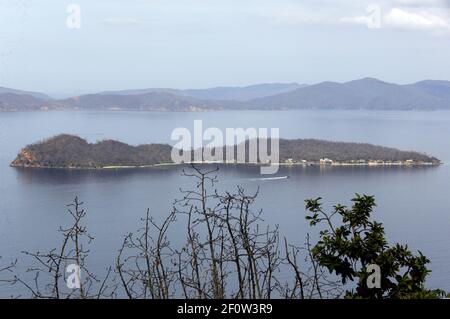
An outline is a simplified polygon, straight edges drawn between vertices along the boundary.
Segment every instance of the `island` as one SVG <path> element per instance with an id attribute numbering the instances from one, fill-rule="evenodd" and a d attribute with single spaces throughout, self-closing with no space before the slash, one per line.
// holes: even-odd
<path id="1" fill-rule="evenodd" d="M 103 140 L 92 144 L 80 137 L 67 134 L 62 134 L 30 145 L 22 149 L 10 165 L 14 167 L 58 168 L 99 169 L 148 167 L 162 165 L 174 165 L 171 155 L 173 147 L 167 144 L 148 144 L 135 146 L 113 140 Z M 279 139 L 279 165 L 330 165 L 334 166 L 363 165 L 371 166 L 384 165 L 432 166 L 441 164 L 441 160 L 423 153 L 412 151 L 407 151 L 364 143 L 337 142 L 312 139 Z M 241 164 L 264 164 L 258 160 L 250 163 L 246 151 L 246 162 Z M 237 145 L 224 147 L 223 151 L 225 155 L 228 147 L 233 147 L 236 153 Z M 235 156 L 233 161 L 226 161 L 225 164 L 238 164 Z M 212 163 L 208 161 L 197 161 L 193 160 L 185 162 Z M 245 141 L 245 147 L 248 151 L 249 141 Z"/>

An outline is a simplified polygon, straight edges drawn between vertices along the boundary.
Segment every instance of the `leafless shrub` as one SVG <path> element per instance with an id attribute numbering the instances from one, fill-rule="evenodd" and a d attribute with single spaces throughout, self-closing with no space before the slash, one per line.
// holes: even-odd
<path id="1" fill-rule="evenodd" d="M 22 284 L 31 293 L 33 298 L 53 299 L 68 298 L 92 298 L 109 297 L 113 295 L 115 290 L 107 284 L 112 268 L 108 269 L 106 277 L 102 280 L 98 279 L 94 274 L 90 272 L 86 265 L 86 260 L 89 254 L 87 247 L 93 239 L 83 224 L 83 220 L 86 216 L 86 212 L 82 207 L 83 203 L 76 197 L 72 204 L 68 205 L 68 212 L 72 218 L 72 222 L 70 226 L 66 228 L 60 227 L 59 231 L 62 236 L 62 241 L 59 247 L 46 252 L 35 252 L 35 253 L 24 251 L 25 255 L 32 257 L 37 265 L 27 269 L 27 274 L 33 275 L 32 283 L 17 276 L 14 279 L 14 283 Z M 82 275 L 78 277 L 80 286 L 76 289 L 68 289 L 66 286 L 67 280 L 66 267 L 71 264 L 78 266 Z"/>
<path id="2" fill-rule="evenodd" d="M 118 274 L 122 285 L 128 298 L 141 298 L 166 299 L 173 296 L 171 290 L 175 275 L 174 271 L 166 265 L 174 255 L 166 235 L 169 226 L 175 219 L 175 214 L 171 213 L 164 221 L 162 225 L 158 225 L 151 216 L 148 209 L 146 216 L 143 220 L 144 226 L 138 230 L 136 234 L 131 233 L 125 236 L 123 243 L 116 260 L 116 271 Z M 152 236 L 150 231 L 155 231 L 156 235 Z M 125 265 L 134 265 L 126 269 Z"/>
<path id="3" fill-rule="evenodd" d="M 188 190 L 180 190 L 182 197 L 174 202 L 173 210 L 159 226 L 153 219 L 148 212 L 143 220 L 144 226 L 135 234 L 128 234 L 125 238 L 116 261 L 116 269 L 123 289 L 128 298 L 170 298 L 174 297 L 193 298 L 247 298 L 251 299 L 272 298 L 320 298 L 337 296 L 340 292 L 335 283 L 326 279 L 325 274 L 315 261 L 311 253 L 308 236 L 306 247 L 300 248 L 290 244 L 285 240 L 281 246 L 278 225 L 271 227 L 265 224 L 261 216 L 262 210 L 254 211 L 252 207 L 259 193 L 247 194 L 243 188 L 238 186 L 235 193 L 226 192 L 221 194 L 213 188 L 218 179 L 214 174 L 218 169 L 201 169 L 192 164 L 192 171 L 183 171 L 183 175 L 196 180 L 195 188 Z M 185 222 L 186 239 L 178 248 L 170 243 L 167 233 L 172 224 L 177 223 L 176 228 L 181 229 L 179 222 Z M 300 261 L 304 261 L 306 271 L 301 271 Z"/>
<path id="4" fill-rule="evenodd" d="M 4 266 L 0 266 L 0 285 L 3 285 L 14 284 L 15 280 L 14 279 L 14 275 L 13 275 L 17 264 L 17 260 L 16 260 Z M 0 256 L 0 262 L 2 258 Z"/>
<path id="5" fill-rule="evenodd" d="M 192 166 L 191 170 L 183 171 L 183 175 L 195 181 L 195 186 L 188 190 L 180 189 L 181 199 L 175 200 L 171 212 L 160 222 L 156 221 L 148 209 L 140 229 L 125 236 L 116 258 L 114 270 L 110 266 L 102 280 L 89 271 L 86 262 L 90 252 L 88 248 L 93 239 L 84 225 L 86 213 L 77 197 L 67 208 L 72 221 L 69 227 L 58 229 L 62 236 L 62 241 L 59 247 L 46 252 L 23 252 L 31 258 L 35 265 L 26 271 L 27 279 L 16 276 L 9 283 L 24 285 L 33 298 L 57 299 L 62 298 L 112 298 L 119 297 L 151 299 L 191 298 L 202 299 L 210 298 L 255 299 L 286 298 L 291 299 L 322 298 L 333 298 L 342 295 L 341 286 L 328 278 L 312 255 L 309 234 L 304 246 L 299 247 L 288 242 L 286 238 L 281 239 L 278 225 L 270 226 L 262 219 L 262 211 L 252 209 L 259 192 L 248 194 L 243 187 L 237 186 L 236 191 L 220 193 L 215 189 L 217 168 L 209 169 Z M 83 274 L 76 289 L 67 288 L 66 266 L 76 264 Z M 186 236 L 177 244 L 169 240 L 172 227 Z M 0 270 L 0 272 L 12 272 L 14 263 Z"/>

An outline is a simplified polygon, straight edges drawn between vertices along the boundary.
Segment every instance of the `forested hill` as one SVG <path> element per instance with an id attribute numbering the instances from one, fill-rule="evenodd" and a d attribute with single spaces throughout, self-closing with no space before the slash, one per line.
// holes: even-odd
<path id="1" fill-rule="evenodd" d="M 172 164 L 171 154 L 172 146 L 165 144 L 151 144 L 134 146 L 112 140 L 105 140 L 94 143 L 89 143 L 85 140 L 77 136 L 62 134 L 41 142 L 24 147 L 10 165 L 20 167 L 73 168 L 99 168 L 125 166 L 138 167 L 159 164 Z M 412 164 L 419 165 L 440 164 L 438 159 L 421 153 L 401 150 L 368 144 L 321 141 L 323 140 L 305 139 L 288 140 L 280 139 L 279 143 L 280 147 L 280 163 L 289 164 L 323 164 L 326 158 L 325 164 L 367 164 L 372 163 L 376 165 Z M 248 140 L 245 147 L 248 149 Z M 237 146 L 234 146 L 236 155 Z M 224 155 L 228 149 L 224 149 Z"/>
<path id="2" fill-rule="evenodd" d="M 194 89 L 182 90 L 166 88 L 162 89 L 155 88 L 132 90 L 109 91 L 75 96 L 63 99 L 51 99 L 39 93 L 0 88 L 0 111 L 78 110 L 94 110 L 115 111 L 119 110 L 134 111 L 186 111 L 249 110 L 286 110 L 309 109 L 350 109 L 383 110 L 450 110 L 450 81 L 443 81 L 427 80 L 411 84 L 398 84 L 385 82 L 374 78 L 365 78 L 357 80 L 341 83 L 327 81 L 311 85 L 303 85 L 295 83 L 283 83 L 262 84 L 243 87 L 221 87 L 206 89 Z"/>

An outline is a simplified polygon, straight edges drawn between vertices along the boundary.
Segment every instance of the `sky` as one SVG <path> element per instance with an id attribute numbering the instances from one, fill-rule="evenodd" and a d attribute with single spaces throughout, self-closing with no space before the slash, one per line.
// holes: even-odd
<path id="1" fill-rule="evenodd" d="M 0 0 L 0 86 L 56 94 L 75 94 L 107 90 L 156 87 L 187 88 L 201 88 L 219 86 L 243 86 L 257 83 L 278 82 L 294 82 L 310 84 L 326 81 L 343 82 L 365 77 L 374 77 L 388 82 L 410 83 L 426 79 L 450 80 L 450 0 L 186 0 Z"/>

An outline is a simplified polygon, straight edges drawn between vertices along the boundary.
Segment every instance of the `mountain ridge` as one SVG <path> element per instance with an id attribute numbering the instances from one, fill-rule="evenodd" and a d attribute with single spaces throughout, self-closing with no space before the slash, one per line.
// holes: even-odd
<path id="1" fill-rule="evenodd" d="M 374 78 L 363 78 L 363 79 L 340 83 L 327 81 L 312 85 L 286 93 L 275 95 L 269 97 L 256 99 L 249 102 L 249 107 L 256 109 L 275 109 L 279 108 L 288 109 L 357 109 L 380 110 L 411 110 L 418 109 L 422 110 L 443 109 L 450 109 L 450 82 L 448 82 L 448 97 L 441 93 L 440 95 L 432 94 L 435 85 L 428 86 L 426 91 L 419 83 L 402 85 L 385 82 Z"/>
<path id="2" fill-rule="evenodd" d="M 52 100 L 52 99 L 49 95 L 42 93 L 38 92 L 21 90 L 3 87 L 0 87 L 0 94 L 6 94 L 8 93 L 20 95 L 28 95 L 38 99 L 47 100 Z"/>
<path id="3" fill-rule="evenodd" d="M 154 92 L 170 93 L 203 100 L 244 101 L 259 97 L 263 97 L 286 92 L 299 88 L 307 86 L 306 84 L 301 84 L 293 82 L 294 83 L 264 83 L 240 87 L 238 86 L 231 87 L 227 86 L 220 86 L 203 89 L 183 89 L 161 88 L 132 89 L 128 90 L 108 91 L 101 92 L 98 94 L 113 95 L 136 95 Z"/>
<path id="4" fill-rule="evenodd" d="M 188 111 L 247 110 L 284 110 L 307 109 L 354 109 L 377 110 L 450 110 L 450 81 L 438 80 L 425 80 L 410 84 L 398 84 L 386 82 L 373 78 L 364 78 L 341 83 L 337 82 L 326 81 L 310 85 L 303 85 L 296 83 L 274 83 L 258 84 L 245 87 L 218 87 L 206 89 L 191 89 L 185 90 L 162 88 L 110 91 L 81 95 L 63 99 L 45 99 L 38 93 L 28 94 L 24 91 L 3 88 L 4 94 L 0 89 L 0 111 L 76 110 L 130 110 L 153 111 Z"/>

